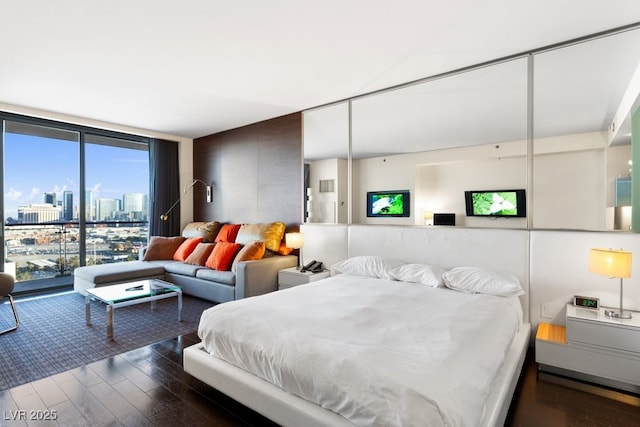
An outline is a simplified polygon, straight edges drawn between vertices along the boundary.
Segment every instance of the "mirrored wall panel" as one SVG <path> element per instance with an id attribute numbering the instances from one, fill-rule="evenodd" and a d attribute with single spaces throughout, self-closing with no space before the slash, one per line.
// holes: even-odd
<path id="1" fill-rule="evenodd" d="M 509 214 L 515 211 L 515 200 L 501 190 L 526 190 L 526 164 L 527 108 L 527 57 L 509 61 L 354 100 L 352 104 L 353 222 L 361 224 L 389 224 L 440 225 L 449 224 L 473 226 L 526 228 L 526 218 Z M 467 205 L 464 193 L 469 191 L 492 192 L 475 201 L 475 216 L 467 216 L 467 207 L 473 210 L 473 200 Z M 379 192 L 390 192 L 387 198 L 371 199 Z M 400 190 L 408 200 L 399 201 Z"/>
<path id="2" fill-rule="evenodd" d="M 349 126 L 349 102 L 344 102 L 304 112 L 304 186 L 305 190 L 304 199 L 304 222 L 315 223 L 327 223 L 331 224 L 348 222 L 349 193 L 348 182 Z"/>
<path id="3" fill-rule="evenodd" d="M 304 112 L 305 222 L 518 228 L 637 231 L 640 227 L 640 185 L 633 187 L 632 136 L 631 115 L 640 122 L 640 29 L 628 29 L 534 51 L 517 57 L 367 95 Z M 638 204 L 636 225 L 632 225 L 633 204 Z"/>
<path id="4" fill-rule="evenodd" d="M 637 103 L 638 87 L 638 67 L 640 63 L 640 29 L 594 39 L 534 55 L 534 92 L 533 199 L 533 228 L 600 230 L 629 230 L 631 223 L 631 133 L 629 124 L 630 112 Z"/>

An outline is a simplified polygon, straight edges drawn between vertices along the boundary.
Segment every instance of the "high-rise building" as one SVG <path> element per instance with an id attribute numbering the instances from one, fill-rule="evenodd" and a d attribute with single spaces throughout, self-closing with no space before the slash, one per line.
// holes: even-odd
<path id="1" fill-rule="evenodd" d="M 94 203 L 94 195 L 93 191 L 85 191 L 85 219 L 88 221 L 92 221 L 96 219 L 96 207 Z"/>
<path id="2" fill-rule="evenodd" d="M 74 219 L 73 200 L 73 192 L 66 189 L 63 193 L 63 202 L 62 206 L 63 214 L 63 220 L 70 221 Z"/>
<path id="3" fill-rule="evenodd" d="M 121 201 L 117 199 L 98 199 L 96 203 L 96 220 L 99 221 L 115 220 L 118 216 L 118 212 L 121 210 L 120 207 Z"/>
<path id="4" fill-rule="evenodd" d="M 147 219 L 148 200 L 148 196 L 142 193 L 125 193 L 123 196 L 123 217 L 125 217 L 129 220 L 136 221 L 142 221 Z"/>
<path id="5" fill-rule="evenodd" d="M 123 211 L 127 212 L 142 211 L 143 207 L 143 193 L 125 193 L 123 196 Z"/>
<path id="6" fill-rule="evenodd" d="M 41 204 L 32 204 L 28 206 L 18 206 L 18 218 L 24 223 L 29 223 L 33 224 L 38 223 L 57 222 L 61 219 L 62 211 L 61 207 L 46 203 Z"/>
<path id="7" fill-rule="evenodd" d="M 44 193 L 43 203 L 48 204 L 50 204 L 54 206 L 57 206 L 57 200 L 56 193 L 54 192 L 52 193 Z"/>

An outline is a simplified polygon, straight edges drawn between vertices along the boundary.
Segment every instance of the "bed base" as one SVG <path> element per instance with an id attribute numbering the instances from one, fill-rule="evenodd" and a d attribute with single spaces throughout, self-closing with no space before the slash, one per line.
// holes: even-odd
<path id="1" fill-rule="evenodd" d="M 184 370 L 188 373 L 221 392 L 278 424 L 284 426 L 330 427 L 353 426 L 346 418 L 287 392 L 276 386 L 254 375 L 210 355 L 204 348 L 202 342 L 184 349 Z"/>
<path id="2" fill-rule="evenodd" d="M 501 373 L 493 389 L 486 402 L 484 417 L 480 425 L 484 426 L 499 427 L 503 426 L 506 420 L 515 389 L 518 383 L 524 362 L 530 342 L 531 327 L 531 323 L 524 323 L 515 337 L 501 369 Z"/>
<path id="3" fill-rule="evenodd" d="M 188 373 L 221 392 L 282 426 L 298 426 L 302 425 L 311 427 L 354 426 L 351 422 L 337 414 L 287 392 L 256 376 L 208 354 L 201 343 L 184 348 L 184 370 Z M 484 417 L 479 425 L 490 427 L 503 427 L 529 345 L 531 327 L 529 323 L 524 323 L 515 337 L 502 367 L 500 376 L 486 402 Z"/>

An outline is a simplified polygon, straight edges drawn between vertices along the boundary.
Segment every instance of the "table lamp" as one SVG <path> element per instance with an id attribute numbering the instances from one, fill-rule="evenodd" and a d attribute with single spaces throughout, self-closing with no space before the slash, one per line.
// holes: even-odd
<path id="1" fill-rule="evenodd" d="M 623 310 L 623 279 L 631 277 L 632 253 L 623 250 L 605 249 L 595 248 L 591 250 L 589 260 L 589 271 L 597 274 L 606 276 L 610 278 L 620 278 L 620 306 L 619 310 L 613 309 L 609 310 L 605 310 L 605 315 L 612 318 L 629 319 L 632 317 L 630 312 Z"/>
<path id="2" fill-rule="evenodd" d="M 433 224 L 434 212 L 432 211 L 426 210 L 424 211 L 423 212 L 423 217 L 425 221 L 425 225 L 432 226 Z"/>
<path id="3" fill-rule="evenodd" d="M 304 237 L 303 233 L 297 232 L 290 233 L 285 233 L 285 246 L 289 248 L 296 249 L 300 249 L 298 260 L 298 269 L 300 269 L 302 265 L 302 248 L 304 244 Z"/>

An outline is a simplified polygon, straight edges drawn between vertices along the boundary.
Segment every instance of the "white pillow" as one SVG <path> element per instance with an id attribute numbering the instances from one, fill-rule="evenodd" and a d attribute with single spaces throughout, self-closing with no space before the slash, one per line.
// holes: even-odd
<path id="1" fill-rule="evenodd" d="M 423 284 L 432 287 L 444 287 L 444 282 L 441 275 L 447 271 L 440 267 L 422 264 L 405 264 L 395 268 L 391 272 L 392 277 L 397 280 L 406 282 Z"/>
<path id="2" fill-rule="evenodd" d="M 373 256 L 357 256 L 340 261 L 332 266 L 332 270 L 347 274 L 351 274 L 368 277 L 387 279 L 393 280 L 391 273 L 393 269 L 404 264 L 405 262 Z"/>
<path id="3" fill-rule="evenodd" d="M 478 293 L 499 296 L 516 296 L 523 295 L 524 292 L 517 277 L 511 274 L 500 273 L 483 268 L 473 267 L 458 267 L 445 272 L 442 276 L 446 287 L 452 289 L 469 293 Z"/>

